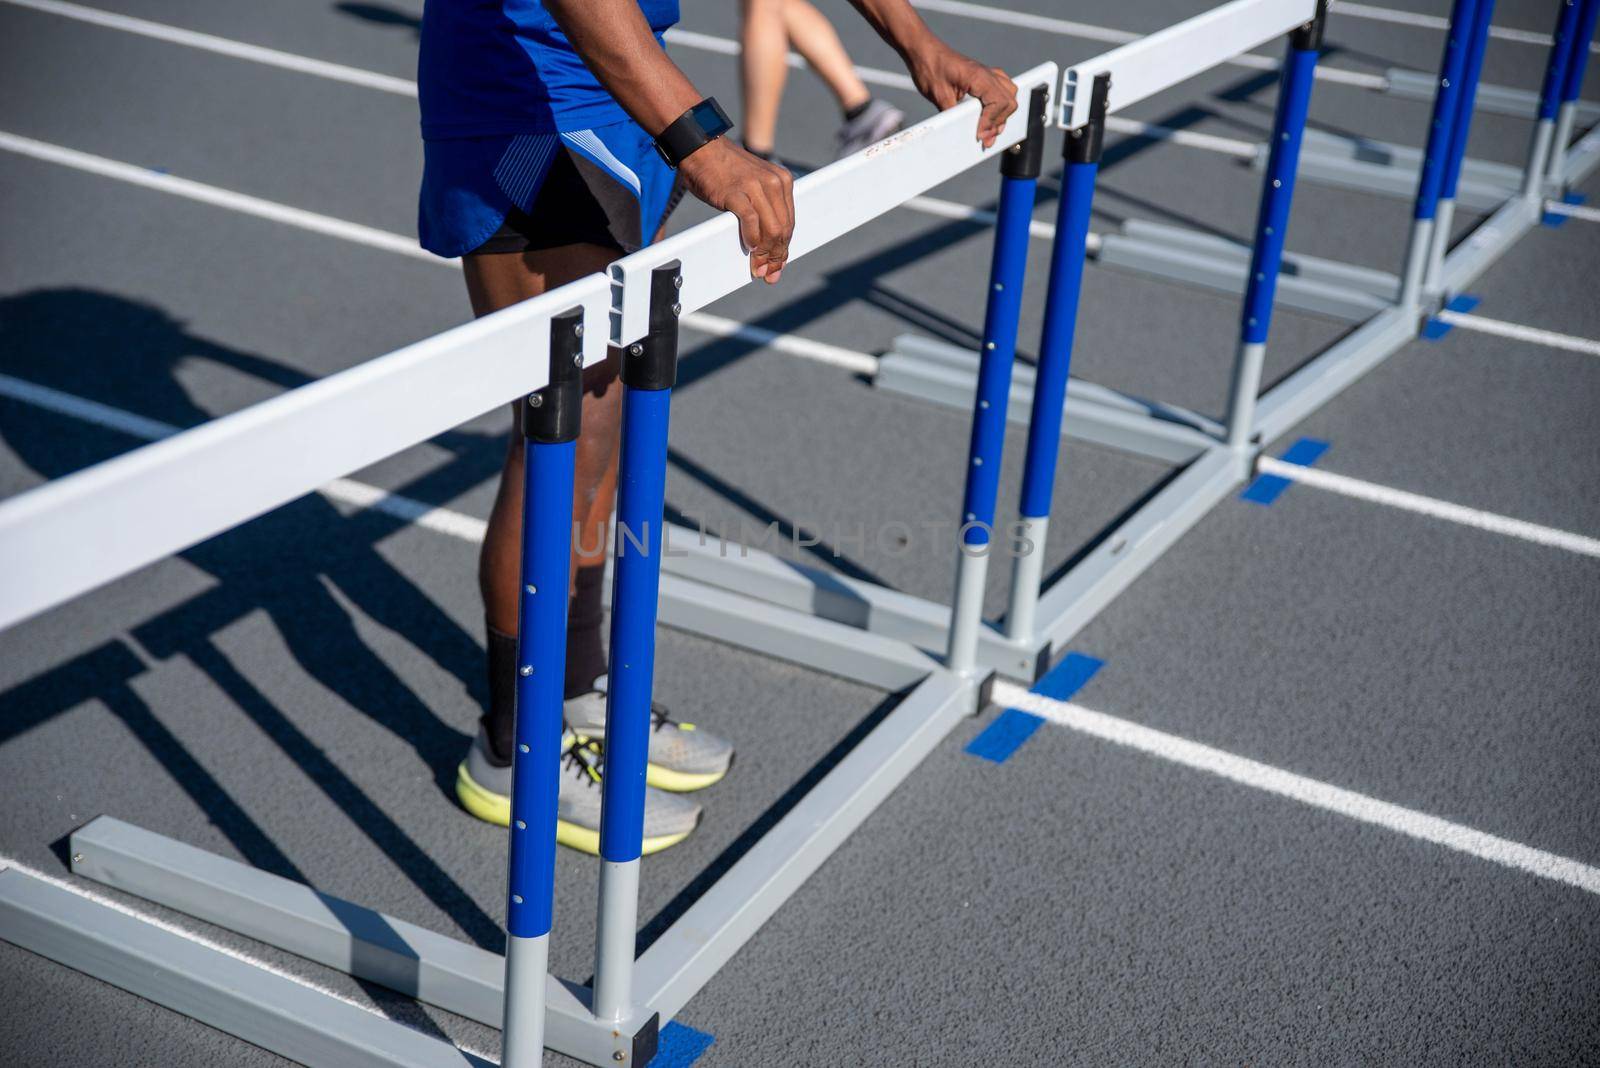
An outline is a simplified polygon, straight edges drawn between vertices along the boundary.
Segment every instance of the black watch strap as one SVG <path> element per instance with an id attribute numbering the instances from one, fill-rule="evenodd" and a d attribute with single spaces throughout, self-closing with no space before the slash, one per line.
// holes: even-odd
<path id="1" fill-rule="evenodd" d="M 723 135 L 733 128 L 733 123 L 715 99 L 709 96 L 669 124 L 655 139 L 656 149 L 668 166 L 675 168 L 689 155 L 711 141 Z"/>

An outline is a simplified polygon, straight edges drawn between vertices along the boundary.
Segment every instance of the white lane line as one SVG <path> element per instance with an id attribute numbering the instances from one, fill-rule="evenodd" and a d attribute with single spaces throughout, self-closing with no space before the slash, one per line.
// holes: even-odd
<path id="1" fill-rule="evenodd" d="M 1291 772 L 1072 703 L 1050 699 L 1009 682 L 997 681 L 992 692 L 995 703 L 1037 715 L 1051 723 L 1250 787 L 1546 879 L 1564 883 L 1593 894 L 1600 894 L 1600 868 Z"/>
<path id="2" fill-rule="evenodd" d="M 1550 213 L 1590 222 L 1600 222 L 1600 208 L 1580 206 L 1559 201 L 1545 201 L 1544 210 Z"/>
<path id="3" fill-rule="evenodd" d="M 328 499 L 363 509 L 369 509 L 424 528 L 469 542 L 482 542 L 486 529 L 486 521 L 351 479 L 339 479 L 317 491 Z M 41 409 L 113 430 L 146 441 L 155 441 L 179 433 L 182 428 L 49 387 L 0 373 L 0 395 Z"/>
<path id="4" fill-rule="evenodd" d="M 1600 538 L 1586 536 L 1456 504 L 1314 468 L 1263 456 L 1257 460 L 1257 472 L 1279 476 L 1304 485 L 1341 495 L 1414 513 L 1591 557 L 1600 557 Z"/>
<path id="5" fill-rule="evenodd" d="M 1445 31 L 1449 25 L 1447 18 L 1340 0 L 1333 9 L 1334 17 L 1349 16 L 1394 24 Z M 1551 43 L 1550 36 L 1536 32 L 1491 25 L 1490 36 L 1503 40 L 1549 47 Z M 1590 44 L 1591 52 L 1600 51 L 1600 44 Z"/>
<path id="6" fill-rule="evenodd" d="M 235 58 L 403 96 L 416 97 L 416 82 L 382 74 L 151 21 L 60 0 L 2 0 L 12 5 Z"/>
<path id="7" fill-rule="evenodd" d="M 912 0 L 913 6 L 925 10 L 1070 37 L 1119 45 L 1136 40 L 1145 35 L 1071 20 L 986 6 L 959 0 Z M 1318 65 L 1314 76 L 1320 80 L 1378 91 L 1387 90 L 1389 81 L 1383 76 Z M 1262 70 L 1279 70 L 1279 60 L 1253 53 L 1246 53 L 1226 61 L 1230 65 Z M 1345 11 L 1341 4 L 1337 10 Z"/>
<path id="8" fill-rule="evenodd" d="M 406 236 L 283 205 L 276 202 L 161 173 L 138 166 L 0 131 L 0 149 L 219 207 L 435 265 L 459 269 L 459 260 L 437 257 Z M 718 337 L 731 337 L 793 356 L 844 367 L 868 375 L 875 374 L 877 362 L 875 356 L 739 323 L 704 312 L 685 314 L 681 321 L 688 329 Z"/>
<path id="9" fill-rule="evenodd" d="M 1593 340 L 1467 313 L 1444 309 L 1434 315 L 1439 321 L 1471 331 L 1527 342 L 1588 355 L 1600 355 L 1600 341 Z"/>
<path id="10" fill-rule="evenodd" d="M 441 259 L 420 248 L 414 239 L 389 232 L 163 173 L 147 168 L 9 133 L 0 130 L 0 149 L 189 199 L 301 229 L 438 264 L 457 265 L 457 261 Z"/>
<path id="11" fill-rule="evenodd" d="M 237 949 L 218 942 L 152 914 L 134 908 L 112 897 L 75 882 L 52 875 L 0 853 L 0 870 L 11 869 L 120 914 L 146 923 L 166 933 L 293 983 L 301 987 L 417 1032 L 419 1036 L 434 1037 L 404 1021 L 395 1018 L 371 1005 L 353 999 L 330 988 Z M 496 1065 L 500 1060 L 491 1054 L 457 1044 L 461 1052 Z"/>
<path id="12" fill-rule="evenodd" d="M 0 0 L 7 3 L 219 54 L 415 98 L 417 91 L 415 82 L 200 33 L 165 24 L 115 14 L 61 0 Z M 1109 130 L 1248 159 L 1257 155 L 1257 146 L 1249 142 L 1173 129 L 1113 116 L 1107 120 Z M 737 56 L 740 48 L 738 42 L 675 27 L 665 34 L 670 43 L 723 55 Z M 867 83 L 915 92 L 915 84 L 906 73 L 858 66 L 855 71 Z M 797 54 L 789 53 L 790 66 L 805 67 L 805 63 Z"/>

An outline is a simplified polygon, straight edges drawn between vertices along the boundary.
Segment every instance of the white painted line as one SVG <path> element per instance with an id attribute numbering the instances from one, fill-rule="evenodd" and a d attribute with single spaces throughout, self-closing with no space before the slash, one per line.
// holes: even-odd
<path id="1" fill-rule="evenodd" d="M 913 6 L 923 10 L 1077 38 L 1115 44 L 1126 44 L 1146 35 L 1076 21 L 986 6 L 959 0 L 912 0 Z M 1380 91 L 1388 88 L 1387 79 L 1382 76 L 1318 65 L 1314 76 L 1320 80 Z M 1280 62 L 1268 56 L 1247 53 L 1225 61 L 1230 65 L 1263 70 L 1279 70 Z M 1342 13 L 1346 9 L 1341 4 L 1338 9 Z"/>
<path id="2" fill-rule="evenodd" d="M 1072 703 L 1049 699 L 1010 682 L 996 681 L 993 690 L 994 703 L 1028 712 L 1068 729 L 1323 810 L 1596 894 L 1600 894 L 1600 868 L 1297 774 Z"/>
<path id="3" fill-rule="evenodd" d="M 841 368 L 871 377 L 877 373 L 878 361 L 874 356 L 813 340 L 787 335 L 701 312 L 684 316 L 684 323 L 697 331 L 719 337 L 735 337 L 742 341 L 769 347 L 787 354 Z"/>
<path id="4" fill-rule="evenodd" d="M 1584 354 L 1600 356 L 1600 341 L 1593 340 L 1466 313 L 1445 309 L 1436 313 L 1435 318 L 1441 321 L 1467 330 Z"/>
<path id="5" fill-rule="evenodd" d="M 316 233 L 442 265 L 458 266 L 458 261 L 441 259 L 422 249 L 413 238 L 350 222 L 159 172 L 146 168 L 6 132 L 0 130 L 0 149 L 204 203 Z"/>
<path id="6" fill-rule="evenodd" d="M 391 253 L 397 253 L 422 262 L 459 269 L 459 260 L 438 257 L 421 248 L 413 238 L 157 172 L 138 166 L 0 131 L 0 149 L 102 176 Z M 869 375 L 876 373 L 877 360 L 871 355 L 739 323 L 702 312 L 685 314 L 680 321 L 688 329 L 718 337 L 734 337 L 751 344 Z"/>
<path id="7" fill-rule="evenodd" d="M 1544 210 L 1551 213 L 1590 222 L 1600 223 L 1600 208 L 1580 206 L 1557 201 L 1545 201 Z"/>
<path id="8" fill-rule="evenodd" d="M 1106 130 L 1157 141 L 1167 141 L 1182 146 L 1231 156 L 1248 160 L 1256 159 L 1261 150 L 1261 146 L 1253 142 L 1161 126 L 1114 115 L 1106 118 Z"/>
<path id="9" fill-rule="evenodd" d="M 8 3 L 223 55 L 415 98 L 417 91 L 415 82 L 187 30 L 157 22 L 123 16 L 59 0 L 0 0 Z M 1174 129 L 1112 116 L 1106 125 L 1109 130 L 1253 160 L 1259 149 L 1254 143 Z M 723 55 L 738 56 L 739 42 L 674 27 L 665 34 L 669 43 Z M 867 67 L 854 68 L 866 83 L 915 92 L 915 84 L 906 73 Z M 1264 57 L 1244 57 L 1249 67 L 1259 60 L 1276 70 L 1276 62 Z M 790 52 L 790 66 L 805 67 L 803 59 Z"/>
<path id="10" fill-rule="evenodd" d="M 1445 31 L 1449 25 L 1447 18 L 1340 0 L 1333 9 L 1336 17 L 1349 16 L 1394 24 Z M 1548 47 L 1551 43 L 1550 36 L 1536 32 L 1491 25 L 1490 36 L 1502 40 Z M 1600 44 L 1590 44 L 1591 52 L 1600 51 Z"/>
<path id="11" fill-rule="evenodd" d="M 0 855 L 0 870 L 11 869 L 120 914 L 146 923 L 162 931 L 342 1003 L 416 1031 L 421 1035 L 425 1033 L 371 1005 L 354 1000 L 330 988 L 234 948 L 210 939 L 199 933 L 172 923 L 158 916 L 138 910 L 112 897 L 75 882 L 52 875 L 4 855 Z M 492 1064 L 498 1063 L 498 1057 L 458 1044 L 459 1049 L 470 1056 L 480 1058 Z"/>
<path id="12" fill-rule="evenodd" d="M 1263 456 L 1257 460 L 1257 472 L 1279 476 L 1304 485 L 1345 496 L 1410 512 L 1591 557 L 1600 557 L 1600 539 L 1536 524 L 1313 468 Z"/>
<path id="13" fill-rule="evenodd" d="M 318 491 L 325 497 L 354 507 L 376 511 L 448 536 L 475 543 L 482 542 L 486 529 L 486 521 L 350 479 L 339 479 Z M 8 398 L 147 441 L 154 441 L 177 434 L 182 428 L 81 397 L 0 373 L 0 395 Z"/>
<path id="14" fill-rule="evenodd" d="M 414 81 L 329 62 L 138 18 L 60 0 L 2 0 L 9 4 L 222 55 L 398 95 L 416 98 L 417 89 Z"/>

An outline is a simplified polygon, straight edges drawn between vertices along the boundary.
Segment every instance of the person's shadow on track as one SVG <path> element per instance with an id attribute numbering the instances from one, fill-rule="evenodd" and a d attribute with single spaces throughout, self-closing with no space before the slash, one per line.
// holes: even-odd
<path id="1" fill-rule="evenodd" d="M 460 681 L 479 706 L 485 700 L 481 644 L 381 555 L 376 544 L 406 522 L 369 510 L 347 518 L 319 495 L 311 495 L 183 552 L 180 557 L 215 578 L 214 586 L 132 629 L 133 637 L 155 658 L 188 657 L 440 908 L 479 944 L 498 945 L 500 928 L 465 891 L 227 656 L 216 642 L 220 631 L 254 613 L 265 612 L 300 666 L 319 684 L 413 747 L 447 797 L 453 795 L 454 771 L 469 737 L 440 718 L 357 633 L 353 609 L 401 636 Z M 158 307 L 105 293 L 79 289 L 48 289 L 0 299 L 0 373 L 184 429 L 214 417 L 191 398 L 185 383 L 191 364 L 212 362 L 289 389 L 311 380 L 292 368 L 194 336 Z M 60 477 L 145 443 L 124 431 L 86 427 L 82 420 L 0 396 L 0 437 L 23 462 L 45 478 Z M 176 739 L 169 738 L 151 752 L 251 861 L 292 879 L 300 876 L 231 798 L 219 805 L 219 785 L 173 754 Z M 444 499 L 498 473 L 500 442 L 456 431 L 448 445 L 457 457 L 404 489 L 430 499 Z M 20 714 L 0 725 L 0 741 L 73 705 L 50 699 L 31 679 L 0 699 Z M 52 712 L 22 709 L 10 699 L 25 692 Z M 154 736 L 142 720 L 133 732 L 149 746 Z M 70 663 L 46 675 L 73 678 Z M 104 647 L 77 659 L 103 659 Z M 125 703 L 107 700 L 114 712 Z"/>

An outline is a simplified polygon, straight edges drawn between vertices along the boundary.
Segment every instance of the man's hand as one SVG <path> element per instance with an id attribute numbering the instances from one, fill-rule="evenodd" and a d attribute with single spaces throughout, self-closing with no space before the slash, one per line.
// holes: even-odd
<path id="1" fill-rule="evenodd" d="M 908 64 L 913 80 L 921 94 L 942 111 L 951 108 L 969 95 L 978 99 L 982 105 L 976 136 L 986 149 L 992 145 L 1017 107 L 1017 88 L 1001 69 L 986 67 L 935 39 L 932 45 L 908 54 Z"/>
<path id="2" fill-rule="evenodd" d="M 750 255 L 751 276 L 773 284 L 778 281 L 788 256 L 795 222 L 792 175 L 785 169 L 755 157 L 724 137 L 718 138 L 682 159 L 678 171 L 689 191 L 713 208 L 734 213 L 739 218 L 741 241 Z"/>

